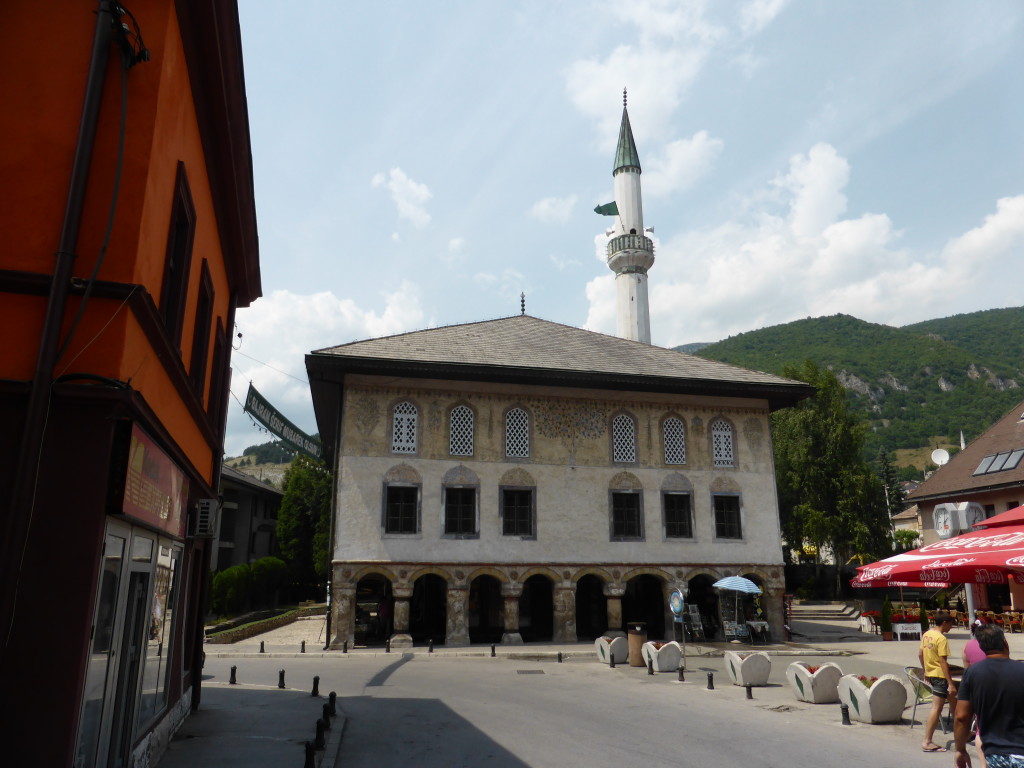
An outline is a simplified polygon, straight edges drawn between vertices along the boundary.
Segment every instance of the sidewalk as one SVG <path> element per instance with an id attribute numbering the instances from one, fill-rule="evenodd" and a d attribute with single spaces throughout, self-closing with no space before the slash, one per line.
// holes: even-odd
<path id="1" fill-rule="evenodd" d="M 204 682 L 200 709 L 189 716 L 156 766 L 160 768 L 295 766 L 303 765 L 303 742 L 314 739 L 315 723 L 321 715 L 327 692 L 313 698 L 310 691 L 251 685 L 232 685 L 211 681 Z M 780 662 L 773 664 L 772 681 L 784 680 L 785 668 L 792 660 L 830 657 L 846 671 L 862 674 L 902 674 L 904 666 L 917 666 L 918 641 L 914 640 L 883 642 L 879 636 L 859 632 L 856 624 L 848 621 L 795 622 L 793 630 L 806 638 L 831 638 L 828 642 L 794 642 L 752 646 L 727 643 L 686 643 L 688 680 L 714 670 L 719 685 L 729 685 L 721 658 L 724 650 L 765 651 Z M 303 619 L 258 637 L 230 645 L 205 645 L 207 659 L 284 658 L 345 658 L 341 651 L 324 651 L 323 618 Z M 571 644 L 542 643 L 518 646 L 494 646 L 493 653 L 499 659 L 556 662 L 559 654 L 565 662 L 594 663 L 593 644 L 583 642 Z M 409 654 L 418 660 L 492 656 L 491 646 L 449 648 L 438 646 L 432 655 L 423 647 L 393 652 L 396 658 Z M 315 755 L 316 768 L 334 768 L 341 745 L 344 717 L 341 706 L 326 736 L 326 748 Z M 786 685 L 758 689 L 756 696 L 766 704 L 790 705 L 796 703 Z M 970 636 L 968 630 L 954 629 L 948 634 L 955 663 Z M 1024 658 L 1024 634 L 1007 635 L 1013 658 Z M 359 648 L 348 652 L 351 659 L 384 656 L 384 648 Z M 306 644 L 305 655 L 300 651 L 303 640 Z"/>

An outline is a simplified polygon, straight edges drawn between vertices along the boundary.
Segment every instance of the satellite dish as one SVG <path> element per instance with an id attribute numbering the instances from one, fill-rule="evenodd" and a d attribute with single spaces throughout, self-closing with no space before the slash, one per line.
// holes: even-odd
<path id="1" fill-rule="evenodd" d="M 938 448 L 931 453 L 931 460 L 935 465 L 940 467 L 944 465 L 949 461 L 950 455 L 948 451 L 944 449 Z"/>

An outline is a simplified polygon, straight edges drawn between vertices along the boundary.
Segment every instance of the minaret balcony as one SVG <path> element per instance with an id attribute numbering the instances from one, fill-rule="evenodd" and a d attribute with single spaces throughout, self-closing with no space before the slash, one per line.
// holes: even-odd
<path id="1" fill-rule="evenodd" d="M 607 246 L 607 259 L 609 268 L 617 273 L 628 272 L 645 272 L 654 264 L 654 242 L 646 236 L 634 234 L 623 234 L 610 239 Z"/>

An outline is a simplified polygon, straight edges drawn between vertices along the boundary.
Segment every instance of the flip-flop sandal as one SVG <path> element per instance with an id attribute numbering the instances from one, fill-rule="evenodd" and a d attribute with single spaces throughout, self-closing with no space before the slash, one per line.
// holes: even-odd
<path id="1" fill-rule="evenodd" d="M 927 748 L 922 746 L 922 751 L 927 753 L 948 752 L 947 748 L 938 746 Z"/>

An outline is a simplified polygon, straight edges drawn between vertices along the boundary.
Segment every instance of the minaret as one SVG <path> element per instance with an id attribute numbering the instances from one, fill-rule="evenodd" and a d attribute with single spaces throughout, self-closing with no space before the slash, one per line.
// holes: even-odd
<path id="1" fill-rule="evenodd" d="M 622 118 L 613 173 L 616 216 L 613 234 L 607 245 L 607 264 L 616 275 L 615 281 L 617 298 L 616 333 L 621 337 L 651 344 L 647 273 L 654 262 L 654 242 L 644 234 L 640 177 L 641 169 L 626 106 L 626 92 L 624 88 Z"/>

